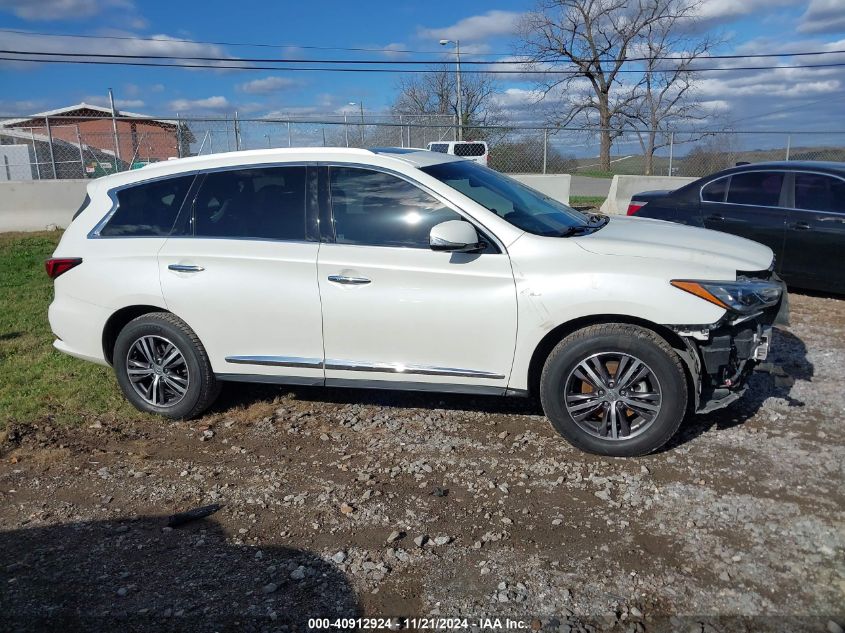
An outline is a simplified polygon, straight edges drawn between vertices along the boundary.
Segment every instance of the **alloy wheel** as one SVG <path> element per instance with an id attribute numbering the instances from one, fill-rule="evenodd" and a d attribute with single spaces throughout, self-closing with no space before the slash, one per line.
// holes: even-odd
<path id="1" fill-rule="evenodd" d="M 642 433 L 654 423 L 661 410 L 662 394 L 660 384 L 653 370 L 642 360 L 624 352 L 603 352 L 589 356 L 576 365 L 566 380 L 564 394 L 564 402 L 568 412 L 577 425 L 590 435 L 604 439 L 617 441 L 630 439 Z"/>
<path id="2" fill-rule="evenodd" d="M 165 337 L 154 335 L 144 335 L 135 340 L 128 350 L 125 361 L 127 374 L 136 393 L 148 403 L 158 407 L 172 407 L 183 399 L 188 389 L 190 378 L 186 361 L 182 353 L 174 343 Z"/>

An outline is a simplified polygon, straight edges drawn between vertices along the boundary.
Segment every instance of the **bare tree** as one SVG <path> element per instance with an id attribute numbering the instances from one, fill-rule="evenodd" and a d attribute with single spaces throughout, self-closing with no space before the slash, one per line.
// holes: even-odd
<path id="1" fill-rule="evenodd" d="M 545 96 L 559 98 L 561 102 L 555 113 L 555 124 L 566 125 L 578 120 L 590 125 L 598 125 L 600 140 L 600 168 L 606 171 L 610 169 L 610 156 L 613 140 L 621 134 L 624 127 L 640 110 L 638 102 L 642 92 L 636 84 L 625 85 L 620 72 L 629 60 L 644 32 L 651 28 L 693 16 L 698 0 L 539 0 L 537 8 L 524 17 L 520 27 L 521 42 L 520 51 L 534 68 L 549 71 L 541 85 Z M 561 69 L 560 61 L 569 62 L 573 67 Z"/>
<path id="2" fill-rule="evenodd" d="M 464 129 L 500 124 L 501 119 L 494 100 L 498 84 L 492 75 L 480 73 L 464 74 L 461 79 L 461 113 L 458 113 L 458 106 L 455 71 L 450 65 L 443 65 L 429 73 L 425 73 L 402 79 L 399 86 L 400 93 L 393 108 L 395 114 L 410 115 L 438 115 L 449 116 Z M 481 131 L 476 130 L 474 135 L 479 136 Z"/>
<path id="3" fill-rule="evenodd" d="M 634 89 L 636 108 L 631 118 L 631 122 L 643 128 L 636 131 L 643 152 L 645 175 L 653 175 L 655 151 L 672 143 L 671 129 L 684 123 L 699 122 L 707 118 L 707 114 L 694 97 L 694 82 L 692 69 L 696 60 L 708 56 L 718 41 L 708 35 L 697 36 L 689 28 L 691 21 L 689 11 L 677 11 L 660 21 L 648 25 L 640 32 L 635 53 L 644 59 L 644 72 L 639 83 Z M 699 140 L 702 135 L 686 135 L 687 142 Z"/>

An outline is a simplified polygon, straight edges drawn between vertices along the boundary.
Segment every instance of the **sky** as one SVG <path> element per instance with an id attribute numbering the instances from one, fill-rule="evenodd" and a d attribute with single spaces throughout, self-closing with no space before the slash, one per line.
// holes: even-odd
<path id="1" fill-rule="evenodd" d="M 230 57 L 379 59 L 383 60 L 426 59 L 445 61 L 454 59 L 452 50 L 437 44 L 441 38 L 460 39 L 464 60 L 509 59 L 518 49 L 516 30 L 522 15 L 536 6 L 531 0 L 400 1 L 396 0 L 277 2 L 248 0 L 195 2 L 115 0 L 0 0 L 0 49 L 46 52 L 118 53 Z M 29 114 L 82 102 L 105 105 L 112 87 L 120 109 L 157 116 L 230 114 L 237 109 L 241 117 L 357 114 L 362 103 L 368 115 L 387 110 L 395 99 L 401 75 L 150 68 L 64 64 L 35 64 L 0 61 L 0 116 Z M 729 123 L 735 129 L 764 130 L 818 130 L 845 133 L 845 67 L 700 73 L 694 95 L 712 115 L 710 125 Z M 845 51 L 845 0 L 704 0 L 696 28 L 724 41 L 715 52 L 726 54 L 773 53 L 811 51 Z M 496 104 L 512 120 L 535 121 L 545 107 L 532 77 L 508 75 L 501 78 Z M 845 53 L 818 57 L 715 61 L 710 66 L 730 66 L 845 62 Z M 149 39 L 145 40 L 54 37 L 58 34 Z M 337 47 L 379 49 L 374 51 L 341 51 L 307 47 Z M 273 46 L 238 46 L 200 42 L 263 44 Z"/>

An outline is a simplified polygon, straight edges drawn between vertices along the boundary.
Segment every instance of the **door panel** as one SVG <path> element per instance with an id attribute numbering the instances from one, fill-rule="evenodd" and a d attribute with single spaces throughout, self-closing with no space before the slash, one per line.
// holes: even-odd
<path id="1" fill-rule="evenodd" d="M 333 243 L 321 244 L 318 260 L 318 277 L 323 310 L 323 326 L 327 384 L 355 381 L 450 384 L 505 389 L 512 364 L 517 324 L 515 286 L 509 258 L 491 243 L 483 253 L 465 254 L 432 251 L 429 246 L 429 229 L 437 223 L 463 217 L 432 192 L 392 174 L 361 168 L 331 167 L 328 171 Z"/>
<path id="2" fill-rule="evenodd" d="M 307 178 L 306 166 L 285 166 L 226 170 L 206 175 L 193 199 L 185 236 L 170 237 L 159 253 L 159 268 L 162 290 L 168 307 L 193 328 L 208 351 L 214 372 L 224 374 L 255 374 L 303 377 L 312 384 L 321 384 L 324 378 L 320 303 L 316 266 L 319 242 L 306 240 L 306 201 L 317 182 Z"/>
<path id="3" fill-rule="evenodd" d="M 790 211 L 787 226 L 784 277 L 787 281 L 796 285 L 825 290 L 845 291 L 845 258 L 842 253 L 845 248 L 845 181 L 826 175 L 797 172 L 794 176 L 794 209 Z"/>
<path id="4" fill-rule="evenodd" d="M 206 348 L 215 373 L 311 377 L 315 385 L 323 380 L 321 317 L 316 271 L 318 244 L 227 239 L 170 238 L 159 253 L 159 267 L 162 289 L 168 308 L 192 327 Z M 195 266 L 203 269 L 195 272 L 182 272 L 170 269 L 170 265 Z"/>
<path id="5" fill-rule="evenodd" d="M 516 329 L 516 301 L 514 281 L 508 257 L 504 254 L 451 254 L 419 249 L 323 244 L 319 254 L 318 272 L 323 311 L 327 379 L 345 379 L 506 386 L 513 358 Z M 332 275 L 367 281 L 359 283 L 345 283 L 328 280 Z"/>

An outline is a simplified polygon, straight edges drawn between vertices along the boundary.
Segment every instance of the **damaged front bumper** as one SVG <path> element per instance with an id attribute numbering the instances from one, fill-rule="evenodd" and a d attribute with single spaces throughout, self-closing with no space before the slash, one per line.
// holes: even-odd
<path id="1" fill-rule="evenodd" d="M 787 292 L 785 286 L 780 302 L 775 306 L 754 315 L 741 317 L 735 314 L 727 314 L 718 322 L 708 326 L 672 328 L 682 339 L 686 349 L 680 351 L 696 383 L 694 409 L 696 413 L 705 413 L 726 407 L 744 394 L 747 388 L 747 380 L 756 365 L 768 357 L 772 336 L 772 325 L 788 325 L 789 312 Z"/>

